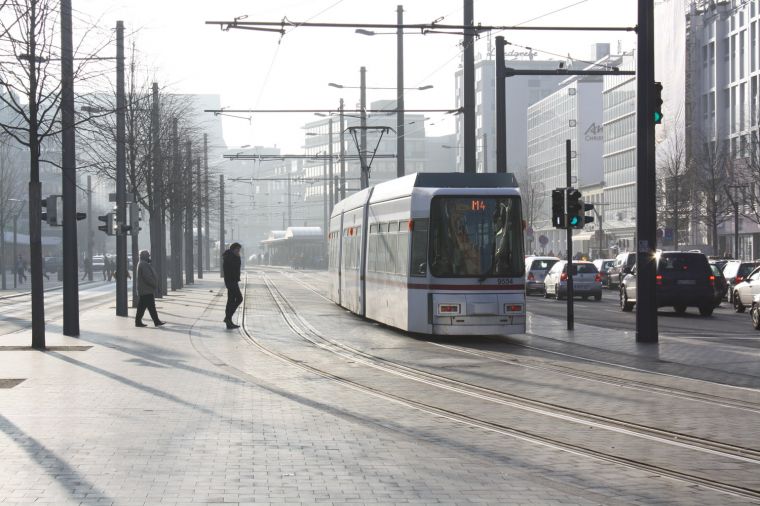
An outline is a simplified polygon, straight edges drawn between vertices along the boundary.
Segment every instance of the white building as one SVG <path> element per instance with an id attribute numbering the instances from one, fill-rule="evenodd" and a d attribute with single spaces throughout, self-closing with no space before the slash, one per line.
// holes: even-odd
<path id="1" fill-rule="evenodd" d="M 543 252 L 566 252 L 566 231 L 554 229 L 551 224 L 551 193 L 553 189 L 567 186 L 567 170 L 566 141 L 571 140 L 571 164 L 572 186 L 581 190 L 586 201 L 597 202 L 601 201 L 604 178 L 603 156 L 604 148 L 604 127 L 602 98 L 603 80 L 600 76 L 573 76 L 565 79 L 554 93 L 528 107 L 527 115 L 528 129 L 527 134 L 528 172 L 530 180 L 540 184 L 544 194 L 534 220 L 533 227 L 535 237 L 546 236 L 549 240 Z M 574 251 L 589 252 L 594 233 L 589 226 L 587 230 L 577 231 L 574 240 Z M 591 67 L 614 65 L 616 61 L 604 58 Z"/>
<path id="2" fill-rule="evenodd" d="M 560 76 L 513 76 L 506 79 L 507 171 L 520 174 L 527 166 L 527 120 L 526 113 L 528 106 L 547 96 L 555 91 L 564 78 Z M 496 172 L 496 109 L 495 104 L 496 82 L 496 68 L 494 59 L 486 59 L 475 62 L 476 126 L 476 154 L 477 172 Z M 530 50 L 526 51 L 505 51 L 505 66 L 521 70 L 552 70 L 560 67 L 560 60 L 535 60 L 536 52 Z M 456 125 L 457 171 L 463 172 L 464 163 L 463 116 L 458 114 Z M 456 73 L 456 108 L 463 107 L 463 71 L 461 67 Z"/>

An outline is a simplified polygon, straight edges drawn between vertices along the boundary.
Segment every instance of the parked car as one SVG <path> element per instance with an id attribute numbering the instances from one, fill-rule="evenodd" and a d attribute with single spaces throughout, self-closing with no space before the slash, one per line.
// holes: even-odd
<path id="1" fill-rule="evenodd" d="M 755 269 L 740 282 L 733 287 L 733 294 L 731 298 L 734 310 L 738 313 L 742 313 L 751 306 L 755 294 L 760 294 L 760 267 Z"/>
<path id="2" fill-rule="evenodd" d="M 614 263 L 608 272 L 608 288 L 615 288 L 620 286 L 624 277 L 627 275 L 636 264 L 636 254 L 632 252 L 625 252 L 627 253 L 622 253 L 616 256 Z"/>
<path id="3" fill-rule="evenodd" d="M 756 330 L 760 330 L 760 295 L 755 295 L 753 298 L 751 307 L 750 312 L 751 319 L 753 326 Z"/>
<path id="4" fill-rule="evenodd" d="M 728 291 L 728 286 L 727 281 L 718 265 L 711 263 L 710 266 L 714 277 L 715 307 L 719 306 L 725 298 Z"/>
<path id="5" fill-rule="evenodd" d="M 733 305 L 733 297 L 736 285 L 742 282 L 756 267 L 760 266 L 760 262 L 735 260 L 729 260 L 724 267 L 723 273 L 728 283 L 728 299 Z"/>
<path id="6" fill-rule="evenodd" d="M 559 261 L 558 257 L 538 256 L 529 256 L 525 258 L 526 288 L 526 295 L 533 293 L 544 293 L 544 279 L 547 272 L 555 263 Z"/>
<path id="7" fill-rule="evenodd" d="M 704 254 L 688 252 L 661 252 L 656 255 L 656 304 L 658 308 L 672 306 L 676 313 L 683 314 L 688 307 L 697 307 L 702 316 L 710 316 L 715 306 L 715 290 L 714 286 L 715 278 Z M 622 311 L 632 311 L 637 299 L 637 273 L 635 267 L 630 274 L 625 276 L 620 287 L 620 306 Z"/>
<path id="8" fill-rule="evenodd" d="M 586 261 L 573 261 L 573 284 L 574 296 L 581 296 L 585 301 L 589 296 L 593 296 L 596 301 L 601 300 L 602 296 L 601 275 L 593 263 Z M 557 300 L 567 297 L 567 261 L 561 260 L 554 264 L 552 268 L 548 271 L 544 279 L 544 297 L 549 298 L 552 294 Z"/>
<path id="9" fill-rule="evenodd" d="M 602 284 L 603 288 L 604 287 L 610 288 L 609 275 L 609 269 L 614 265 L 615 259 L 597 259 L 592 262 L 597 268 L 601 276 Z"/>

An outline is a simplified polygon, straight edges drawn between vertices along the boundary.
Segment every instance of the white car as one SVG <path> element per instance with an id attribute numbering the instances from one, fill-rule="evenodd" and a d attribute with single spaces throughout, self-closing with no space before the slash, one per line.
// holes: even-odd
<path id="1" fill-rule="evenodd" d="M 549 269 L 561 259 L 556 257 L 544 256 L 529 256 L 525 258 L 526 291 L 526 295 L 537 292 L 541 294 L 544 290 L 544 278 Z"/>
<path id="2" fill-rule="evenodd" d="M 573 286 L 574 296 L 581 296 L 585 301 L 589 296 L 593 296 L 596 301 L 602 300 L 602 289 L 601 276 L 597 268 L 592 262 L 584 261 L 573 261 Z M 544 280 L 544 295 L 546 299 L 553 295 L 558 300 L 566 297 L 567 293 L 567 261 L 561 259 L 548 271 Z"/>
<path id="3" fill-rule="evenodd" d="M 733 287 L 733 293 L 731 298 L 734 310 L 738 313 L 744 312 L 747 307 L 751 307 L 755 296 L 760 294 L 760 267 L 756 268 L 740 282 Z"/>

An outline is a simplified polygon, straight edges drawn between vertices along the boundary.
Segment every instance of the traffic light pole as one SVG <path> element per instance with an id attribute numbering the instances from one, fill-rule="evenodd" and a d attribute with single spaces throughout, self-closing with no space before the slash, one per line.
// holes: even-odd
<path id="1" fill-rule="evenodd" d="M 124 41 L 124 26 L 123 21 L 117 21 L 117 62 L 116 125 L 116 195 L 117 213 L 116 217 L 118 229 L 116 239 L 116 316 L 128 316 L 127 275 L 127 238 L 122 227 L 127 223 L 126 206 L 126 188 L 125 113 L 126 102 L 125 97 Z"/>
<path id="2" fill-rule="evenodd" d="M 80 332 L 79 325 L 79 296 L 78 289 L 79 277 L 77 245 L 76 190 L 75 127 L 74 110 L 72 19 L 71 0 L 62 0 L 60 5 L 61 15 L 61 101 L 62 183 L 63 210 L 61 220 L 62 225 L 63 255 L 63 334 L 67 336 L 78 337 Z"/>
<path id="3" fill-rule="evenodd" d="M 654 60 L 654 8 L 652 0 L 638 0 L 638 16 L 637 93 L 637 220 L 636 233 L 637 275 L 636 342 L 645 343 L 658 343 L 658 331 L 655 276 L 656 272 L 655 250 L 656 246 L 656 214 L 655 147 Z"/>
<path id="4" fill-rule="evenodd" d="M 572 262 L 573 258 L 573 249 L 572 244 L 573 228 L 566 222 L 567 259 L 567 330 L 574 330 L 574 295 Z M 568 189 L 572 186 L 571 161 L 571 141 L 569 138 L 566 142 L 566 185 Z M 567 202 L 567 191 L 565 201 Z"/>

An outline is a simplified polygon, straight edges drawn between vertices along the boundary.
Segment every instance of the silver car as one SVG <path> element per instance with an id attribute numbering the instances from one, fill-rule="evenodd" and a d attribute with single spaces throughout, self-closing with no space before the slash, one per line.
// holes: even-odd
<path id="1" fill-rule="evenodd" d="M 525 260 L 525 272 L 526 278 L 525 283 L 526 291 L 526 295 L 533 293 L 544 293 L 544 278 L 548 270 L 561 259 L 556 257 L 546 256 L 528 256 Z"/>
<path id="2" fill-rule="evenodd" d="M 585 299 L 592 295 L 597 302 L 602 299 L 602 291 L 601 276 L 596 267 L 593 263 L 585 261 L 573 261 L 573 284 L 574 296 L 579 296 Z M 553 295 L 557 300 L 565 298 L 567 294 L 567 261 L 560 260 L 550 269 L 544 279 L 545 291 L 545 298 L 549 298 Z"/>

